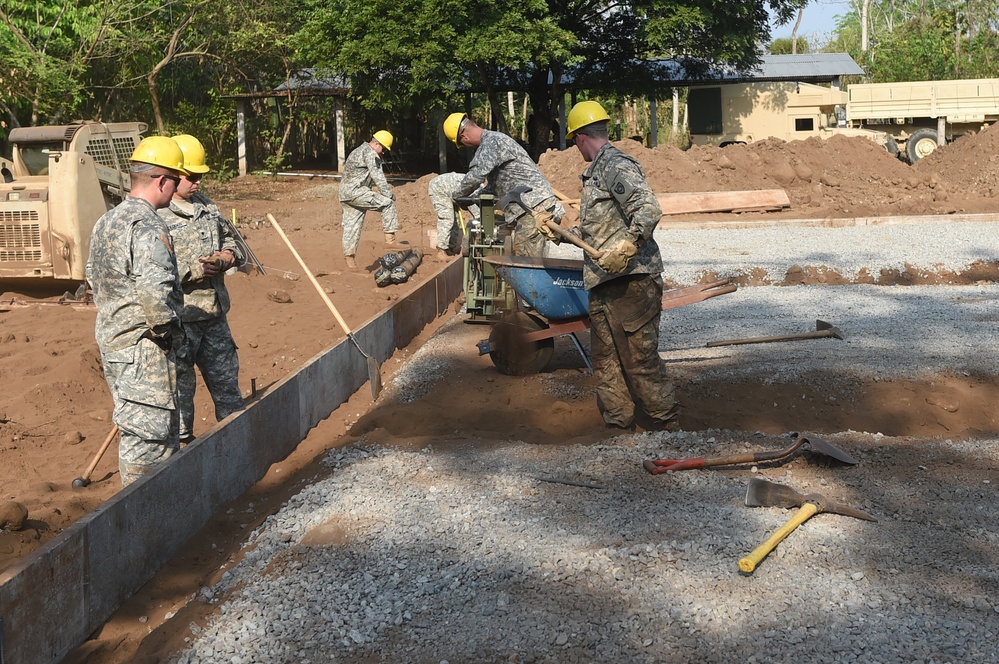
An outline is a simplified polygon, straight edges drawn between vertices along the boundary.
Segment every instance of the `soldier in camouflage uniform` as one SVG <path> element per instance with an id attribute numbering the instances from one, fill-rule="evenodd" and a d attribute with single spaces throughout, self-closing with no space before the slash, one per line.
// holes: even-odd
<path id="1" fill-rule="evenodd" d="M 199 191 L 201 177 L 210 170 L 205 161 L 205 152 L 201 143 L 190 134 L 173 137 L 184 154 L 184 167 L 190 174 L 184 176 L 168 207 L 158 211 L 167 225 L 173 242 L 184 298 L 181 316 L 185 330 L 187 354 L 177 362 L 177 375 L 181 443 L 194 439 L 196 365 L 214 402 L 215 416 L 218 421 L 245 407 L 238 383 L 239 361 L 236 347 L 226 316 L 231 304 L 224 280 L 226 270 L 245 264 L 246 259 L 236 242 L 232 228 L 213 201 Z"/>
<path id="2" fill-rule="evenodd" d="M 514 227 L 514 253 L 521 256 L 542 257 L 545 251 L 545 236 L 538 230 L 538 219 L 553 219 L 558 223 L 565 214 L 550 185 L 525 150 L 511 137 L 503 133 L 485 130 L 478 126 L 463 113 L 453 113 L 444 122 L 444 130 L 447 137 L 457 145 L 477 148 L 466 175 L 453 195 L 454 199 L 470 195 L 488 180 L 498 200 L 518 186 L 526 186 L 532 189 L 521 197 L 531 210 L 527 212 L 514 203 L 507 207 L 506 225 Z"/>
<path id="3" fill-rule="evenodd" d="M 363 221 L 366 210 L 381 211 L 386 244 L 393 244 L 399 225 L 395 197 L 385 177 L 380 156 L 391 149 L 393 138 L 389 131 L 382 130 L 375 133 L 373 138 L 352 151 L 345 162 L 339 192 L 339 199 L 343 208 L 342 227 L 342 246 L 347 266 L 353 269 L 357 267 L 355 258 L 360 239 Z"/>
<path id="4" fill-rule="evenodd" d="M 439 257 L 445 258 L 455 253 L 455 247 L 460 239 L 453 198 L 453 192 L 457 190 L 463 178 L 463 174 L 451 172 L 438 175 L 431 179 L 428 185 L 428 194 L 437 216 L 437 247 Z M 474 220 L 479 220 L 479 206 L 472 204 L 468 208 Z"/>
<path id="5" fill-rule="evenodd" d="M 131 192 L 122 202 L 99 219 L 92 232 L 86 272 L 97 309 L 95 336 L 100 350 L 104 373 L 114 400 L 113 420 L 120 430 L 119 465 L 122 485 L 126 486 L 170 457 L 179 449 L 176 372 L 176 357 L 184 352 L 184 337 L 180 314 L 183 301 L 172 244 L 166 225 L 155 211 L 168 205 L 179 183 L 184 157 L 178 145 L 167 137 L 149 137 L 140 141 L 131 158 Z"/>
<path id="6" fill-rule="evenodd" d="M 584 287 L 589 291 L 589 314 L 591 325 L 591 358 L 597 385 L 598 406 L 606 424 L 611 427 L 632 428 L 636 422 L 636 403 L 652 421 L 643 428 L 673 430 L 679 429 L 679 409 L 674 388 L 658 353 L 663 289 L 663 262 L 653 232 L 662 215 L 660 204 L 648 185 L 642 168 L 636 160 L 610 144 L 607 131 L 608 115 L 597 102 L 585 101 L 574 106 L 567 119 L 567 138 L 575 138 L 576 146 L 589 165 L 583 174 L 579 231 L 583 239 L 604 254 L 596 260 L 586 254 L 584 260 Z"/>

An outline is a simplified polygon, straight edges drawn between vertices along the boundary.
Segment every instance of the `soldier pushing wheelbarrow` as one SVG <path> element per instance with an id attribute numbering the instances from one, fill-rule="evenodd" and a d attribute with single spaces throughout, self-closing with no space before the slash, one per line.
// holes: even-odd
<path id="1" fill-rule="evenodd" d="M 645 429 L 678 430 L 680 409 L 673 384 L 658 353 L 663 293 L 663 259 L 652 235 L 663 213 L 638 161 L 611 145 L 608 138 L 608 114 L 597 102 L 587 101 L 576 104 L 568 114 L 567 139 L 573 139 L 583 158 L 590 163 L 583 175 L 579 230 L 581 243 L 589 246 L 582 263 L 582 285 L 588 296 L 586 323 L 591 329 L 590 356 L 596 384 L 598 406 L 607 427 L 633 430 L 636 424 L 636 407 L 649 418 Z M 539 217 L 536 228 L 549 240 L 557 243 L 568 234 L 550 220 Z"/>

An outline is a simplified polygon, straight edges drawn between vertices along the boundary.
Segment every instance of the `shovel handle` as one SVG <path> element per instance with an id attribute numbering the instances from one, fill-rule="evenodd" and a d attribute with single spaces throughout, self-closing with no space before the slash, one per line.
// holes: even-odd
<path id="1" fill-rule="evenodd" d="M 758 463 L 783 459 L 789 456 L 798 450 L 807 438 L 799 436 L 793 444 L 786 448 L 779 450 L 768 451 L 713 458 L 671 459 L 661 459 L 645 462 L 660 469 L 656 472 L 648 471 L 656 474 L 670 470 L 674 471 L 716 466 L 732 465 L 748 463 Z"/>
<path id="2" fill-rule="evenodd" d="M 315 277 L 290 241 L 285 233 L 272 214 L 267 213 L 266 217 L 273 227 L 278 233 L 297 261 L 316 290 L 347 336 L 352 338 L 352 332 Z"/>
<path id="3" fill-rule="evenodd" d="M 712 342 L 707 343 L 705 347 L 715 347 L 731 345 L 737 345 L 800 340 L 831 337 L 835 334 L 830 330 L 822 330 L 813 332 L 791 335 L 786 335 L 765 337 L 741 339 Z"/>
<path id="4" fill-rule="evenodd" d="M 738 565 L 741 571 L 747 573 L 752 573 L 760 562 L 782 541 L 801 524 L 818 512 L 819 508 L 817 504 L 808 502 L 801 506 L 795 515 L 769 538 L 750 553 L 739 561 Z"/>

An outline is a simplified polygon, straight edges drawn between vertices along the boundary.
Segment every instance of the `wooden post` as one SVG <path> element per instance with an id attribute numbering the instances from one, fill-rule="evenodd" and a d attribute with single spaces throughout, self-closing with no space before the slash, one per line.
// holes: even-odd
<path id="1" fill-rule="evenodd" d="M 346 155 L 345 131 L 344 122 L 344 110 L 342 100 L 338 100 L 334 103 L 335 111 L 336 139 L 337 167 L 338 173 L 343 171 Z"/>
<path id="2" fill-rule="evenodd" d="M 566 148 L 566 113 L 565 94 L 562 92 L 559 102 L 559 149 L 564 151 Z"/>
<path id="3" fill-rule="evenodd" d="M 248 173 L 246 150 L 245 100 L 241 98 L 236 102 L 237 124 L 237 151 L 239 175 L 244 176 Z"/>
<path id="4" fill-rule="evenodd" d="M 650 147 L 656 147 L 658 144 L 658 127 L 657 104 L 657 100 L 653 98 L 650 102 Z"/>

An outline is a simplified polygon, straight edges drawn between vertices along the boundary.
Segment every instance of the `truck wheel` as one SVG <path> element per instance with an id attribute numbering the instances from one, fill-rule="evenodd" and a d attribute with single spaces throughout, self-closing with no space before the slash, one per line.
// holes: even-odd
<path id="1" fill-rule="evenodd" d="M 898 145 L 894 138 L 890 135 L 886 135 L 886 139 L 885 148 L 892 156 L 898 158 L 899 156 L 899 150 Z"/>
<path id="2" fill-rule="evenodd" d="M 938 147 L 937 142 L 937 131 L 927 128 L 916 130 L 906 142 L 906 155 L 910 164 L 914 164 L 931 153 Z"/>

